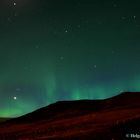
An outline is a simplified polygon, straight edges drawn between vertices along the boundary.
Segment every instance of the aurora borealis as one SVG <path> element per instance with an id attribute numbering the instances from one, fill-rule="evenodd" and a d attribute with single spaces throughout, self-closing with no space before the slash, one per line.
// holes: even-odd
<path id="1" fill-rule="evenodd" d="M 118 94 L 123 91 L 140 91 L 140 9 L 140 0 L 135 0 L 131 1 L 111 0 L 106 1 L 98 0 L 2 0 L 0 3 L 0 117 L 14 117 L 22 115 L 57 101 L 64 100 L 95 99 L 104 99 Z"/>

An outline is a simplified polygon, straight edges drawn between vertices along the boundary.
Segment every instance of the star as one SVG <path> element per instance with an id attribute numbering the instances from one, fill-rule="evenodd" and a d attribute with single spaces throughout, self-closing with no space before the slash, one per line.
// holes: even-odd
<path id="1" fill-rule="evenodd" d="M 82 26 L 80 25 L 76 26 L 79 28 Z"/>
<path id="2" fill-rule="evenodd" d="M 61 55 L 60 60 L 64 60 L 64 57 L 62 56 Z"/>
<path id="3" fill-rule="evenodd" d="M 16 2 L 13 3 L 15 7 L 17 4 Z"/>
<path id="4" fill-rule="evenodd" d="M 39 49 L 39 46 L 35 46 L 36 49 Z"/>
<path id="5" fill-rule="evenodd" d="M 17 97 L 15 96 L 12 98 L 15 100 L 17 100 Z"/>
<path id="6" fill-rule="evenodd" d="M 136 19 L 136 16 L 133 16 L 134 19 Z"/>

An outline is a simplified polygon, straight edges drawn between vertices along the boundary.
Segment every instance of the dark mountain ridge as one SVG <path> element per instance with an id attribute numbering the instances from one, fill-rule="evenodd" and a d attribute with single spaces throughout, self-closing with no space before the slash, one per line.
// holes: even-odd
<path id="1" fill-rule="evenodd" d="M 0 140 L 8 140 L 15 139 L 13 140 L 24 139 L 34 140 L 36 139 L 40 140 L 44 139 L 51 140 L 69 140 L 80 139 L 92 140 L 90 139 L 99 140 L 103 139 L 122 140 L 132 140 L 131 135 L 126 138 L 126 134 L 130 134 L 132 133 L 140 135 L 139 129 L 140 127 L 140 92 L 125 92 L 113 97 L 108 99 L 100 100 L 89 100 L 67 101 L 60 101 L 50 105 L 42 108 L 23 116 L 13 119 L 7 121 L 0 124 Z"/>
<path id="2" fill-rule="evenodd" d="M 140 105 L 139 100 L 140 102 L 140 92 L 124 92 L 116 96 L 112 97 L 108 99 L 100 100 L 84 100 L 66 101 L 59 101 L 55 103 L 39 109 L 35 111 L 20 117 L 13 119 L 7 121 L 10 122 L 17 122 L 21 123 L 38 121 L 43 120 L 51 120 L 55 118 L 61 118 L 62 116 L 65 117 L 71 117 L 78 116 L 106 109 L 108 109 L 125 106 L 128 107 L 133 106 Z"/>

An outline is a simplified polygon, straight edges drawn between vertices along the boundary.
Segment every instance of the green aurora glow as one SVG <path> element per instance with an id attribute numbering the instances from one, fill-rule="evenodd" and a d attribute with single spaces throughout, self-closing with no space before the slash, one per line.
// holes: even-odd
<path id="1" fill-rule="evenodd" d="M 140 11 L 140 1 L 113 1 L 111 0 L 104 2 L 100 0 L 79 0 L 75 1 L 53 0 L 47 0 L 14 1 L 18 4 L 14 5 L 10 2 L 4 0 L 0 2 L 0 117 L 14 117 L 22 115 L 57 101 L 64 100 L 95 99 L 103 99 L 111 97 L 118 94 L 123 91 L 140 91 Z M 13 97 L 18 97 L 15 101 Z"/>

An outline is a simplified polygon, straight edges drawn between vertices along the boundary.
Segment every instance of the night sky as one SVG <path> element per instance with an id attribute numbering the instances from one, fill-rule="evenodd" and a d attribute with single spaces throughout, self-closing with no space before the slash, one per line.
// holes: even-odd
<path id="1" fill-rule="evenodd" d="M 0 3 L 0 117 L 14 117 L 22 115 L 60 100 L 98 99 L 104 99 L 118 94 L 123 91 L 140 91 L 140 0 L 110 0 L 106 1 L 100 0 L 1 0 Z"/>

